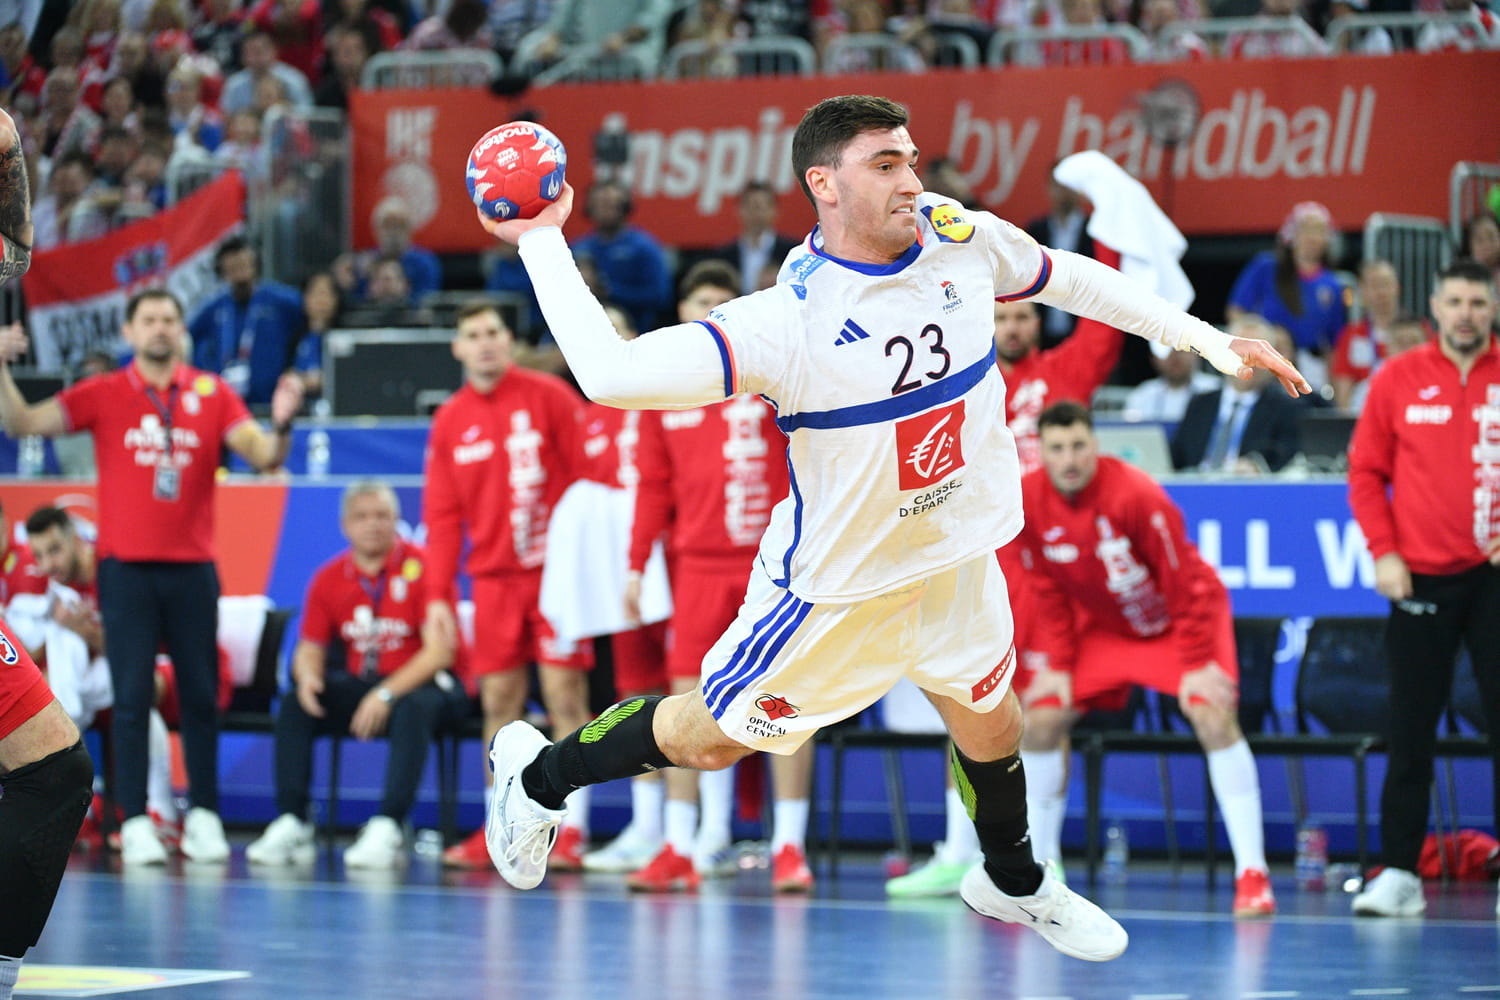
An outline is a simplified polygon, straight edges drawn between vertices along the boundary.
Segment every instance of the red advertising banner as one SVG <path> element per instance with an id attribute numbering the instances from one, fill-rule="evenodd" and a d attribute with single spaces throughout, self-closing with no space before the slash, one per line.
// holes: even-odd
<path id="1" fill-rule="evenodd" d="M 608 126 L 627 130 L 636 222 L 670 245 L 693 247 L 725 242 L 735 231 L 734 196 L 748 180 L 769 180 L 782 196 L 782 230 L 804 233 L 813 218 L 790 170 L 790 136 L 804 110 L 821 98 L 841 93 L 879 93 L 904 102 L 912 110 L 912 135 L 926 157 L 952 157 L 987 207 L 1018 223 L 1045 212 L 1045 180 L 1055 159 L 1080 150 L 1100 148 L 1145 183 L 1188 235 L 1273 232 L 1293 202 L 1312 199 L 1329 205 L 1341 230 L 1358 230 L 1375 211 L 1446 217 L 1448 172 L 1456 161 L 1500 159 L 1492 108 L 1480 95 L 1500 93 L 1500 52 L 1448 53 L 1302 60 L 1231 61 L 1110 67 L 938 71 L 921 74 L 553 86 L 509 100 L 466 90 L 356 92 L 352 97 L 355 242 L 370 246 L 370 211 L 385 194 L 408 194 L 418 215 L 417 242 L 441 251 L 478 250 L 491 244 L 475 222 L 463 181 L 464 161 L 473 142 L 491 126 L 516 117 L 538 117 L 569 146 L 569 180 L 581 190 L 591 181 L 593 138 Z M 587 228 L 580 210 L 569 230 Z"/>
<path id="2" fill-rule="evenodd" d="M 224 483 L 215 491 L 214 553 L 223 595 L 266 594 L 279 546 L 289 487 L 285 482 Z M 0 484 L 0 500 L 13 538 L 17 528 L 34 509 L 47 505 L 60 507 L 68 512 L 88 538 L 94 537 L 90 526 L 96 524 L 98 487 L 95 483 L 55 479 L 7 480 Z"/>
<path id="3" fill-rule="evenodd" d="M 90 351 L 116 352 L 126 303 L 138 289 L 165 285 L 188 308 L 216 283 L 211 259 L 217 243 L 244 225 L 245 185 L 238 172 L 229 172 L 162 212 L 91 241 L 72 244 L 36 254 L 31 268 L 22 279 L 29 310 L 29 329 L 38 368 L 48 371 L 71 369 Z"/>

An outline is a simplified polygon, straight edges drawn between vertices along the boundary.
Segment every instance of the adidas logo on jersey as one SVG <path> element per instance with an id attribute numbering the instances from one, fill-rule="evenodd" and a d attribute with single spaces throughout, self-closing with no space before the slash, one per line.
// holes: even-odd
<path id="1" fill-rule="evenodd" d="M 842 329 L 834 342 L 835 346 L 840 346 L 869 338 L 870 335 L 851 319 L 846 319 Z"/>

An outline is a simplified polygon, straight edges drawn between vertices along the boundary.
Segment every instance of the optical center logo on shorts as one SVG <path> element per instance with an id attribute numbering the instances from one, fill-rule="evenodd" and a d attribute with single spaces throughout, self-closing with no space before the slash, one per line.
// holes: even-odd
<path id="1" fill-rule="evenodd" d="M 929 487 L 965 465 L 961 449 L 961 434 L 964 418 L 964 401 L 960 400 L 951 405 L 897 422 L 895 426 L 899 490 L 914 490 Z"/>
<path id="2" fill-rule="evenodd" d="M 755 706 L 766 715 L 768 719 L 773 721 L 785 718 L 788 719 L 797 717 L 799 710 L 784 698 L 769 694 L 765 694 L 756 699 Z"/>

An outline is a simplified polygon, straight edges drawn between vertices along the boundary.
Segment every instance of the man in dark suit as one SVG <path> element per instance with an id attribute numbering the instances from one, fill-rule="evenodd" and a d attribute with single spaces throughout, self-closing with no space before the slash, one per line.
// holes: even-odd
<path id="1" fill-rule="evenodd" d="M 1226 378 L 1223 388 L 1192 397 L 1170 445 L 1175 469 L 1242 474 L 1280 471 L 1301 449 L 1300 417 L 1302 408 L 1281 393 L 1267 391 L 1268 383 L 1258 373 L 1247 381 Z M 1295 349 L 1286 331 L 1254 316 L 1237 321 L 1231 332 L 1235 336 L 1269 341 L 1278 351 L 1294 353 Z"/>
<path id="2" fill-rule="evenodd" d="M 1049 172 L 1048 185 L 1049 213 L 1029 221 L 1025 228 L 1027 233 L 1044 246 L 1072 251 L 1087 257 L 1094 257 L 1094 244 L 1087 232 L 1088 205 L 1079 193 L 1058 182 Z M 1054 347 L 1072 333 L 1076 319 L 1071 313 L 1041 305 L 1039 309 L 1042 326 L 1042 349 Z"/>
<path id="3" fill-rule="evenodd" d="M 741 191 L 737 200 L 741 235 L 730 243 L 691 255 L 683 254 L 683 274 L 695 263 L 708 259 L 723 260 L 734 266 L 741 278 L 740 294 L 748 294 L 774 283 L 775 273 L 789 252 L 798 244 L 798 240 L 778 233 L 775 227 L 778 204 L 774 188 L 766 181 L 751 181 Z M 769 280 L 761 279 L 769 267 Z"/>

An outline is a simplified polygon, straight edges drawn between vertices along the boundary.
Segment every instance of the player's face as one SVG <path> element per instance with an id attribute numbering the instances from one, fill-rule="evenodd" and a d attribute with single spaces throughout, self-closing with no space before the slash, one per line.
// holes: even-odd
<path id="1" fill-rule="evenodd" d="M 870 262 L 890 262 L 900 257 L 916 239 L 916 198 L 924 189 L 915 169 L 919 153 L 905 127 L 893 130 L 862 133 L 843 149 L 839 167 L 832 169 L 831 178 L 835 202 L 832 208 L 848 242 L 844 252 L 857 254 L 852 259 L 871 258 Z"/>
<path id="2" fill-rule="evenodd" d="M 60 583 L 69 584 L 77 582 L 80 574 L 79 541 L 75 534 L 55 525 L 42 533 L 30 535 L 28 540 L 37 566 L 45 576 Z"/>
<path id="3" fill-rule="evenodd" d="M 185 329 L 182 317 L 173 301 L 161 298 L 150 298 L 139 301 L 134 318 L 123 324 L 124 338 L 137 355 L 152 363 L 165 363 L 178 355 L 184 345 Z"/>
<path id="4" fill-rule="evenodd" d="M 1461 354 L 1473 354 L 1482 349 L 1488 342 L 1497 312 L 1495 292 L 1491 284 L 1450 277 L 1442 282 L 1431 297 L 1430 307 L 1437 322 L 1442 343 L 1449 351 Z"/>
<path id="5" fill-rule="evenodd" d="M 994 339 L 999 357 L 1009 363 L 1014 363 L 1030 355 L 1036 348 L 1039 341 L 1039 319 L 1035 306 L 1028 301 L 994 302 Z"/>
<path id="6" fill-rule="evenodd" d="M 483 378 L 497 378 L 507 369 L 512 359 L 514 347 L 513 335 L 500 316 L 490 309 L 460 321 L 451 347 L 453 354 L 463 367 L 466 375 Z"/>
<path id="7" fill-rule="evenodd" d="M 1385 266 L 1377 266 L 1369 269 L 1360 280 L 1360 294 L 1367 311 L 1382 317 L 1393 317 L 1399 308 L 1399 281 L 1393 268 Z"/>
<path id="8" fill-rule="evenodd" d="M 700 285 L 678 303 L 678 314 L 680 322 L 689 323 L 705 320 L 713 309 L 730 301 L 735 297 L 735 293 L 730 290 L 709 285 Z"/>
<path id="9" fill-rule="evenodd" d="M 395 544 L 397 536 L 397 518 L 388 498 L 379 493 L 368 493 L 353 498 L 343 519 L 342 528 L 353 549 L 357 554 L 369 558 L 381 558 L 390 552 Z"/>
<path id="10" fill-rule="evenodd" d="M 1065 426 L 1049 426 L 1042 429 L 1039 435 L 1042 462 L 1050 481 L 1059 492 L 1067 496 L 1075 494 L 1087 486 L 1096 474 L 1098 453 L 1097 440 L 1091 428 L 1081 422 Z"/>

